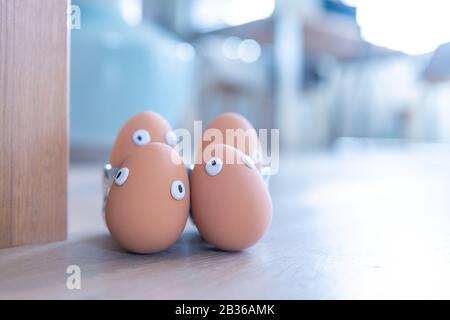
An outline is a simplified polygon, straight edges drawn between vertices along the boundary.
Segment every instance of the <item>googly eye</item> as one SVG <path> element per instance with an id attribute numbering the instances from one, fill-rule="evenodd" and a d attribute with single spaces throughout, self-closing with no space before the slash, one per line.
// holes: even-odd
<path id="1" fill-rule="evenodd" d="M 151 137 L 148 131 L 147 131 L 143 129 L 136 131 L 133 135 L 133 141 L 136 145 L 141 146 L 147 145 L 147 144 L 151 142 Z"/>
<path id="2" fill-rule="evenodd" d="M 212 158 L 212 159 L 208 161 L 205 167 L 206 171 L 209 176 L 216 176 L 222 171 L 223 165 L 222 160 L 219 158 Z"/>
<path id="3" fill-rule="evenodd" d="M 241 158 L 242 161 L 248 168 L 253 169 L 256 167 L 254 160 L 250 157 L 246 155 L 243 155 Z"/>
<path id="4" fill-rule="evenodd" d="M 118 186 L 123 186 L 127 180 L 129 175 L 129 169 L 127 168 L 123 168 L 119 170 L 115 178 L 115 184 Z"/>
<path id="5" fill-rule="evenodd" d="M 186 190 L 184 185 L 182 181 L 177 180 L 173 182 L 171 188 L 171 194 L 174 199 L 178 201 L 179 201 L 183 200 L 186 194 Z"/>
<path id="6" fill-rule="evenodd" d="M 173 147 L 177 145 L 178 141 L 177 135 L 172 131 L 170 131 L 166 133 L 165 138 L 167 144 Z"/>

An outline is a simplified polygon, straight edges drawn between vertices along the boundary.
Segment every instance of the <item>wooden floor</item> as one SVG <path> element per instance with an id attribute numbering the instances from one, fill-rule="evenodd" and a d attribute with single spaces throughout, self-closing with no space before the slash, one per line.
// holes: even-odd
<path id="1" fill-rule="evenodd" d="M 300 157 L 294 156 L 283 156 L 280 174 L 272 179 L 271 187 L 274 203 L 274 220 L 271 230 L 261 243 L 246 252 L 232 254 L 216 251 L 201 241 L 194 228 L 190 225 L 178 243 L 167 252 L 155 255 L 134 255 L 123 252 L 110 238 L 103 224 L 101 210 L 101 166 L 77 166 L 71 168 L 69 189 L 70 207 L 69 224 L 70 238 L 67 242 L 31 247 L 0 250 L 0 298 L 63 299 L 143 298 L 149 299 L 283 299 L 450 298 L 450 152 L 444 148 L 415 147 L 381 151 L 349 151 Z M 77 291 L 66 290 L 66 268 L 70 265 L 80 265 L 82 274 L 82 289 Z"/>

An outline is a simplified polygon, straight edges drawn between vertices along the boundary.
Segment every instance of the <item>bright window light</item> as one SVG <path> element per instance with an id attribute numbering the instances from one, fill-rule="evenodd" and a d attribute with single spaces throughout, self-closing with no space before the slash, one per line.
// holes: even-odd
<path id="1" fill-rule="evenodd" d="M 273 13 L 275 9 L 275 0 L 229 0 L 226 4 L 224 9 L 222 18 L 225 23 L 231 26 L 235 26 L 270 17 Z"/>
<path id="2" fill-rule="evenodd" d="M 275 7 L 275 0 L 195 0 L 191 7 L 191 21 L 196 29 L 203 31 L 221 28 L 227 26 L 235 26 L 270 17 L 274 13 Z"/>
<path id="3" fill-rule="evenodd" d="M 433 51 L 439 46 L 450 41 L 450 20 L 448 16 L 450 9 L 450 1 L 442 0 L 361 0 L 354 1 L 357 8 L 357 21 L 361 29 L 362 37 L 367 41 L 373 44 L 383 47 L 413 55 L 417 55 L 429 53 Z"/>
<path id="4" fill-rule="evenodd" d="M 356 7 L 359 1 L 360 0 L 342 0 L 342 4 L 343 3 L 348 6 L 352 7 Z"/>
<path id="5" fill-rule="evenodd" d="M 124 17 L 125 22 L 132 26 L 136 26 L 140 24 L 142 21 L 142 0 L 122 0 L 121 4 L 121 8 L 123 19 Z"/>

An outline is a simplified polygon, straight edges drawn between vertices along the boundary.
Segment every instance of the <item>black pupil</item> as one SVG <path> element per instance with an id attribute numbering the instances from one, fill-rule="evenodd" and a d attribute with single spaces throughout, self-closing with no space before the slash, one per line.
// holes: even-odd
<path id="1" fill-rule="evenodd" d="M 142 141 L 142 137 L 140 136 L 138 136 L 138 140 L 141 141 Z"/>
<path id="2" fill-rule="evenodd" d="M 216 166 L 217 164 L 218 163 L 214 160 L 213 159 L 212 166 Z"/>
<path id="3" fill-rule="evenodd" d="M 178 185 L 178 189 L 181 194 L 183 192 L 183 188 L 182 185 Z"/>
<path id="4" fill-rule="evenodd" d="M 117 179 L 119 179 L 121 177 L 122 173 L 122 171 L 120 171 L 117 175 Z"/>

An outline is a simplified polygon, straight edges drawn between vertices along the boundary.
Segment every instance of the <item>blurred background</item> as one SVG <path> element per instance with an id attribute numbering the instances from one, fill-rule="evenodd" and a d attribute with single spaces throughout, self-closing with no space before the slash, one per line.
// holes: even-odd
<path id="1" fill-rule="evenodd" d="M 352 146 L 360 144 L 437 143 L 450 143 L 450 84 L 450 44 L 450 26 L 445 1 L 435 0 L 396 1 L 346 0 L 73 0 L 81 9 L 81 29 L 72 31 L 71 78 L 71 148 L 73 161 L 106 159 L 117 132 L 127 119 L 140 111 L 153 110 L 165 115 L 174 128 L 192 128 L 194 120 L 209 121 L 221 112 L 232 111 L 242 113 L 258 128 L 280 128 L 281 150 L 306 153 L 324 150 L 338 146 Z"/>
<path id="2" fill-rule="evenodd" d="M 444 0 L 74 0 L 81 8 L 81 29 L 72 31 L 71 112 L 71 154 L 73 163 L 82 163 L 71 167 L 69 190 L 69 225 L 71 234 L 104 229 L 101 213 L 101 165 L 107 161 L 112 143 L 121 126 L 133 115 L 143 110 L 154 110 L 165 116 L 174 128 L 192 128 L 194 120 L 209 121 L 223 111 L 241 112 L 258 128 L 280 128 L 281 149 L 280 172 L 269 182 L 275 212 L 272 227 L 254 255 L 244 255 L 241 267 L 224 259 L 224 274 L 245 275 L 249 287 L 233 281 L 233 276 L 224 278 L 218 297 L 227 297 L 248 287 L 259 293 L 244 297 L 308 298 L 448 298 L 450 294 L 450 200 L 448 196 L 450 184 L 450 4 Z M 201 289 L 193 277 L 185 291 L 198 298 Z M 192 274 L 198 273 L 205 264 L 194 265 Z M 166 268 L 154 278 L 167 279 Z M 211 298 L 209 283 L 204 292 Z"/>

